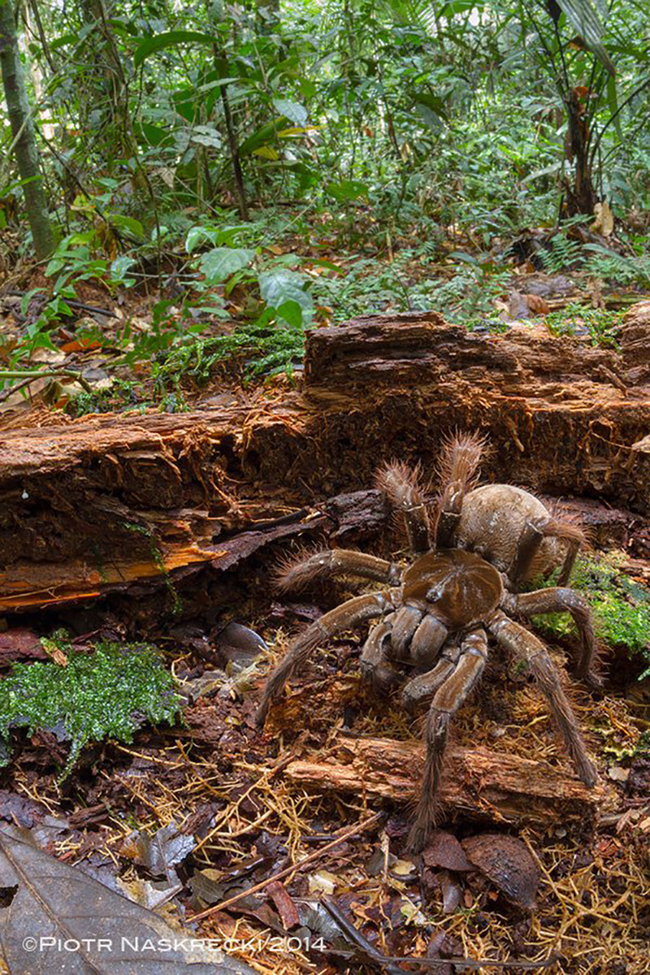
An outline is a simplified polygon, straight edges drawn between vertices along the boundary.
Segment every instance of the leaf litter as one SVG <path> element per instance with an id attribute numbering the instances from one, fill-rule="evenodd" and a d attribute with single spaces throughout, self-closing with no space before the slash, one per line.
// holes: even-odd
<path id="1" fill-rule="evenodd" d="M 355 797 L 306 794 L 283 777 L 283 770 L 297 756 L 329 751 L 342 722 L 351 722 L 356 734 L 405 739 L 419 737 L 418 723 L 407 720 L 400 708 L 364 700 L 353 646 L 341 639 L 293 684 L 283 718 L 264 736 L 254 726 L 254 711 L 267 664 L 284 648 L 285 630 L 257 632 L 239 625 L 212 633 L 213 659 L 199 640 L 172 663 L 181 686 L 201 678 L 216 658 L 227 668 L 213 670 L 212 685 L 185 707 L 183 722 L 170 727 L 142 727 L 133 743 L 110 742 L 85 756 L 61 785 L 51 757 L 35 739 L 23 746 L 4 776 L 0 818 L 24 826 L 43 849 L 72 871 L 91 871 L 92 879 L 132 899 L 142 910 L 157 910 L 165 923 L 181 925 L 195 937 L 229 938 L 244 947 L 229 954 L 262 973 L 410 971 L 437 961 L 432 970 L 475 970 L 513 969 L 579 973 L 644 972 L 648 920 L 643 873 L 647 855 L 647 791 L 631 789 L 638 777 L 610 784 L 615 798 L 596 833 L 531 829 L 495 831 L 494 824 L 447 822 L 434 833 L 420 861 L 405 854 L 408 808 Z M 557 742 L 544 705 L 527 685 L 515 691 L 497 666 L 483 698 L 464 708 L 457 730 L 458 741 L 556 761 Z M 593 741 L 618 742 L 623 755 L 637 736 L 632 709 L 622 697 L 576 699 Z M 291 628 L 292 609 L 276 604 L 275 618 Z M 229 658 L 233 648 L 242 654 L 242 660 Z M 228 676 L 233 663 L 245 668 Z M 396 959 L 413 959 L 405 968 Z"/>

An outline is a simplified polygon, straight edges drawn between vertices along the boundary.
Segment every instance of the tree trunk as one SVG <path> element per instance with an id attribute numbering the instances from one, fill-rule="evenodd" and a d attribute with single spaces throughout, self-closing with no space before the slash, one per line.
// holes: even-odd
<path id="1" fill-rule="evenodd" d="M 0 63 L 6 102 L 14 143 L 14 150 L 20 176 L 22 181 L 28 219 L 32 234 L 35 252 L 39 260 L 46 259 L 54 250 L 54 239 L 40 167 L 33 122 L 24 81 L 24 77 L 18 49 L 16 27 L 11 0 L 0 0 Z"/>

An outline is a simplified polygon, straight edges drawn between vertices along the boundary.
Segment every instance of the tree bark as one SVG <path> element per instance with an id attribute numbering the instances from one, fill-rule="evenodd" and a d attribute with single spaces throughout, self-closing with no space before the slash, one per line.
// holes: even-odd
<path id="1" fill-rule="evenodd" d="M 27 214 L 36 254 L 39 260 L 46 259 L 54 250 L 54 236 L 49 216 L 31 110 L 29 105 L 18 48 L 16 27 L 11 0 L 0 0 L 0 61 L 5 97 L 14 143 L 14 151 L 23 187 Z"/>

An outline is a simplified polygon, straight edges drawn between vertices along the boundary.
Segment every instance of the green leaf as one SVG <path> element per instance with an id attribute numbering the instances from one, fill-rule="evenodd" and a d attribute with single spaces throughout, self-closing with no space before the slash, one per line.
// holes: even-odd
<path id="1" fill-rule="evenodd" d="M 297 301 L 290 300 L 282 303 L 276 310 L 279 316 L 283 318 L 288 324 L 295 328 L 300 328 L 303 323 L 303 310 L 301 306 Z"/>
<path id="2" fill-rule="evenodd" d="M 615 76 L 616 70 L 602 43 L 604 28 L 598 13 L 590 0 L 557 0 L 559 6 L 565 15 L 567 20 L 583 39 L 586 45 L 611 74 Z"/>
<path id="3" fill-rule="evenodd" d="M 175 30 L 147 37 L 141 40 L 135 52 L 133 60 L 136 67 L 140 66 L 148 56 L 159 51 L 171 46 L 191 42 L 211 45 L 215 43 L 215 37 L 210 34 L 188 30 Z"/>
<path id="4" fill-rule="evenodd" d="M 308 113 L 305 107 L 300 103 L 290 100 L 273 98 L 273 104 L 279 114 L 295 124 L 302 127 L 308 119 Z"/>
<path id="5" fill-rule="evenodd" d="M 313 303 L 311 295 L 303 289 L 307 279 L 303 275 L 283 268 L 260 273 L 259 282 L 261 296 L 268 306 L 272 308 L 291 325 L 297 321 L 297 312 L 294 306 L 298 306 L 300 310 L 300 325 L 303 320 L 311 318 L 313 311 Z"/>
<path id="6" fill-rule="evenodd" d="M 131 286 L 136 283 L 136 279 L 131 277 L 126 276 L 129 269 L 137 263 L 136 259 L 128 256 L 121 256 L 112 261 L 110 267 L 111 277 L 114 282 L 122 284 L 126 286 Z"/>
<path id="7" fill-rule="evenodd" d="M 240 156 L 248 156 L 261 146 L 269 142 L 276 137 L 278 131 L 286 125 L 284 117 L 283 117 L 263 126 L 252 135 L 242 142 L 239 148 L 239 152 Z"/>
<path id="8" fill-rule="evenodd" d="M 203 255 L 200 261 L 201 269 L 209 283 L 214 284 L 221 283 L 233 274 L 251 263 L 255 256 L 255 250 L 240 248 L 217 247 Z"/>
<path id="9" fill-rule="evenodd" d="M 351 200 L 355 200 L 363 196 L 367 196 L 369 189 L 368 185 L 360 181 L 354 180 L 344 180 L 337 183 L 329 183 L 325 185 L 325 192 L 340 202 Z"/>
<path id="10" fill-rule="evenodd" d="M 145 233 L 143 225 L 137 219 L 120 214 L 109 214 L 108 218 L 111 224 L 120 229 L 126 230 L 139 240 L 144 240 Z"/>

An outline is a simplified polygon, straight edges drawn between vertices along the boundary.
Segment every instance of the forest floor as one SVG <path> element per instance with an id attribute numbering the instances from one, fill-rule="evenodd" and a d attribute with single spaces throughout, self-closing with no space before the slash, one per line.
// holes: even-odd
<path id="1" fill-rule="evenodd" d="M 87 745 L 67 778 L 60 780 L 70 743 L 57 727 L 11 733 L 16 753 L 0 778 L 0 819 L 29 830 L 41 848 L 198 936 L 224 940 L 231 953 L 262 973 L 420 971 L 548 971 L 584 975 L 641 975 L 648 970 L 647 850 L 650 833 L 650 755 L 638 742 L 648 731 L 648 680 L 639 682 L 642 660 L 612 645 L 605 648 L 606 680 L 602 693 L 573 688 L 573 702 L 607 789 L 598 824 L 549 822 L 515 830 L 498 820 L 447 816 L 421 859 L 405 852 L 411 801 L 384 801 L 364 792 L 307 791 L 285 774 L 292 761 L 330 757 L 342 736 L 403 741 L 421 740 L 421 719 L 407 716 L 394 703 L 369 696 L 358 671 L 358 640 L 338 639 L 292 681 L 289 701 L 274 711 L 264 733 L 255 727 L 254 716 L 268 666 L 285 650 L 290 632 L 319 616 L 326 604 L 277 598 L 266 592 L 233 608 L 229 617 L 252 629 L 229 634 L 193 620 L 148 629 L 145 639 L 161 648 L 183 698 L 183 721 L 139 728 L 131 744 L 112 741 Z M 255 396 L 274 398 L 300 381 L 300 333 L 277 348 L 258 329 L 242 344 L 225 342 L 206 368 L 202 359 L 212 340 L 228 339 L 249 321 L 255 289 L 249 282 L 214 288 L 228 317 L 188 311 L 181 263 L 170 256 L 162 290 L 111 290 L 98 281 L 78 280 L 74 300 L 94 309 L 71 307 L 30 360 L 53 371 L 1 397 L 7 425 L 43 423 L 45 410 L 62 409 L 72 416 L 105 410 L 187 410 Z M 290 235 L 274 243 L 276 257 L 299 252 L 317 282 L 314 321 L 325 326 L 362 312 L 410 309 L 435 291 L 451 316 L 481 330 L 506 331 L 511 321 L 533 318 L 551 331 L 614 347 L 623 310 L 646 295 L 643 286 L 603 282 L 592 274 L 555 267 L 550 274 L 528 261 L 466 272 L 467 263 L 414 253 L 415 242 L 394 240 L 383 254 L 358 252 L 341 259 L 337 241 L 325 234 L 308 251 Z M 454 747 L 487 746 L 496 754 L 532 757 L 573 775 L 543 700 L 523 676 L 509 670 L 496 654 L 477 697 L 462 709 L 455 726 Z M 49 305 L 42 274 L 18 268 L 0 297 L 3 335 L 13 349 L 28 341 Z M 0 620 L 0 659 L 6 664 L 31 657 L 52 618 L 34 615 Z M 519 838 L 513 879 L 500 877 L 469 850 L 498 847 L 505 834 Z M 73 642 L 82 654 L 101 641 L 123 641 L 130 621 L 112 616 Z M 621 570 L 637 588 L 639 620 L 644 613 L 648 573 L 639 559 Z M 251 370 L 261 349 L 285 356 L 283 370 L 268 378 Z M 547 634 L 558 662 L 565 662 L 570 639 Z M 70 638 L 58 635 L 47 653 L 71 653 Z M 186 340 L 192 322 L 202 324 L 196 342 Z M 449 253 L 471 247 L 470 240 L 449 243 Z"/>

